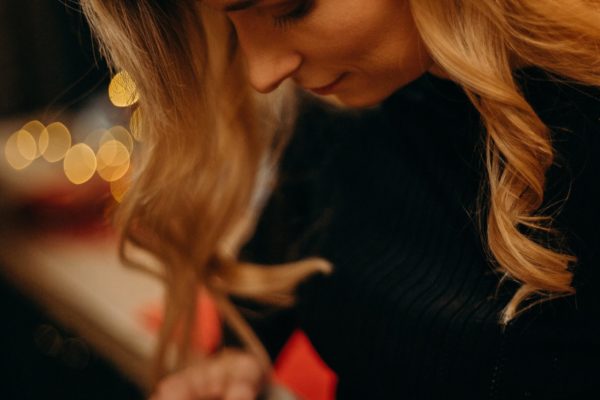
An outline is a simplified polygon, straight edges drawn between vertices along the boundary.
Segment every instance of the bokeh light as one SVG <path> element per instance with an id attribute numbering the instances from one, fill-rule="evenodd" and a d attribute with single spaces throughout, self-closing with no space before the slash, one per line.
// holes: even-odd
<path id="1" fill-rule="evenodd" d="M 129 168 L 130 164 L 130 153 L 123 143 L 117 140 L 113 139 L 107 141 L 102 144 L 96 155 L 97 163 L 97 171 L 99 176 L 103 179 L 109 182 L 115 181 L 123 177 Z"/>
<path id="2" fill-rule="evenodd" d="M 70 148 L 72 139 L 71 140 L 71 135 L 67 127 L 63 124 L 59 122 L 49 124 L 42 132 L 38 141 L 38 146 L 42 154 L 43 158 L 49 162 L 56 162 L 62 159 Z"/>
<path id="3" fill-rule="evenodd" d="M 133 140 L 132 136 L 126 128 L 120 125 L 116 125 L 107 131 L 103 133 L 100 139 L 100 147 L 106 142 L 111 140 L 115 140 L 121 143 L 126 147 L 128 152 L 131 153 L 133 150 Z"/>
<path id="4" fill-rule="evenodd" d="M 135 83 L 126 71 L 121 71 L 114 76 L 110 82 L 108 92 L 111 102 L 118 107 L 128 107 L 136 103 L 139 99 Z"/>
<path id="5" fill-rule="evenodd" d="M 65 174 L 70 181 L 75 184 L 82 184 L 88 181 L 94 174 L 96 170 L 97 164 L 95 153 L 93 151 L 89 146 L 83 143 L 79 143 L 70 148 L 64 157 L 63 164 Z"/>
<path id="6" fill-rule="evenodd" d="M 60 356 L 61 361 L 70 368 L 82 370 L 89 364 L 91 352 L 87 343 L 80 338 L 69 338 L 64 341 L 62 350 Z"/>
<path id="7" fill-rule="evenodd" d="M 54 357 L 58 355 L 62 349 L 63 344 L 63 340 L 62 336 L 58 330 L 54 327 L 50 325 L 46 324 L 41 324 L 35 329 L 34 334 L 34 341 L 40 351 L 45 355 Z"/>
<path id="8" fill-rule="evenodd" d="M 5 145 L 5 157 L 8 163 L 16 170 L 21 170 L 30 165 L 35 158 L 37 150 L 37 145 L 32 135 L 27 131 L 21 129 L 15 132 L 10 136 Z"/>
<path id="9" fill-rule="evenodd" d="M 33 136 L 28 131 L 20 129 L 16 134 L 16 142 L 19 153 L 26 159 L 31 161 L 35 159 L 37 154 L 37 144 Z"/>
<path id="10" fill-rule="evenodd" d="M 37 120 L 32 120 L 25 124 L 21 129 L 26 131 L 30 133 L 36 143 L 38 143 L 40 137 L 45 128 L 44 124 Z M 42 150 L 38 147 L 36 151 L 34 159 L 40 157 Z"/>

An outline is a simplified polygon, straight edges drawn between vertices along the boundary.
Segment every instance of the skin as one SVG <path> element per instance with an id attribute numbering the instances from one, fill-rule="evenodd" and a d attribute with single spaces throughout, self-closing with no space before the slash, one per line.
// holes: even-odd
<path id="1" fill-rule="evenodd" d="M 328 85 L 343 75 L 342 79 L 332 92 L 342 103 L 352 107 L 368 107 L 379 103 L 395 91 L 434 67 L 433 63 L 416 29 L 406 0 L 316 0 L 308 14 L 283 26 L 276 22 L 277 18 L 293 9 L 303 0 L 260 0 L 257 5 L 243 10 L 226 12 L 236 29 L 241 49 L 247 61 L 250 82 L 258 92 L 267 93 L 275 89 L 286 79 L 290 78 L 305 89 L 318 88 Z M 221 10 L 240 0 L 204 0 L 207 6 Z"/>
<path id="2" fill-rule="evenodd" d="M 261 391 L 267 380 L 258 362 L 251 354 L 236 349 L 225 349 L 210 358 L 171 375 L 162 380 L 156 387 L 149 400 L 254 400 Z"/>

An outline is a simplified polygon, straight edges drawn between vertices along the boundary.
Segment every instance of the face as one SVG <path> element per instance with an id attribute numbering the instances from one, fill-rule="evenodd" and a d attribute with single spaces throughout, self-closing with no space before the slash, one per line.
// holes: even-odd
<path id="1" fill-rule="evenodd" d="M 288 78 L 293 79 L 298 85 L 319 95 L 335 95 L 340 102 L 352 107 L 367 107 L 379 103 L 399 88 L 415 79 L 432 67 L 432 62 L 418 34 L 406 0 L 204 0 L 207 5 L 225 11 L 235 27 L 241 49 L 247 61 L 250 82 L 257 91 L 267 93 L 278 87 L 281 82 Z"/>

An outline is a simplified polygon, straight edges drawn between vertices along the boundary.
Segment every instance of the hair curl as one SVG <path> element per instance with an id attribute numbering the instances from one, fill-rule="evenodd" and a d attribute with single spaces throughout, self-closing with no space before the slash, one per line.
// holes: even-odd
<path id="1" fill-rule="evenodd" d="M 557 235 L 551 226 L 552 217 L 539 210 L 543 202 L 547 171 L 554 161 L 554 153 L 549 130 L 526 100 L 515 79 L 515 69 L 525 66 L 536 66 L 564 78 L 588 85 L 600 86 L 600 2 L 593 0 L 453 0 L 441 2 L 437 0 L 411 0 L 411 9 L 419 31 L 433 58 L 452 79 L 464 87 L 467 94 L 480 113 L 487 132 L 485 149 L 488 186 L 485 207 L 488 211 L 485 233 L 489 249 L 498 268 L 507 277 L 520 282 L 521 286 L 503 312 L 501 321 L 505 324 L 526 308 L 546 299 L 574 293 L 570 265 L 577 260 L 574 256 L 533 239 L 537 231 Z M 518 307 L 531 297 L 538 298 L 523 309 Z"/>

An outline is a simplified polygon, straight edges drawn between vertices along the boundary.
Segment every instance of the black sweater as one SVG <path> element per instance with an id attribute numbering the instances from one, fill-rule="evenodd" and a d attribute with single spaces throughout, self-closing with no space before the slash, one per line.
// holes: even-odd
<path id="1" fill-rule="evenodd" d="M 265 317 L 250 319 L 274 357 L 295 326 L 304 330 L 325 362 L 339 375 L 338 399 L 512 399 L 597 398 L 600 394 L 600 128 L 600 92 L 557 82 L 538 70 L 526 70 L 520 73 L 526 96 L 540 117 L 551 127 L 558 158 L 548 173 L 546 205 L 558 213 L 555 226 L 564 234 L 564 245 L 580 259 L 574 269 L 577 295 L 539 304 L 503 328 L 499 323 L 499 314 L 519 285 L 509 281 L 499 286 L 499 277 L 488 258 L 478 227 L 476 200 L 483 177 L 483 130 L 479 116 L 458 85 L 427 74 L 400 90 L 379 107 L 365 111 L 341 111 L 309 101 L 304 103 L 295 135 L 284 156 L 280 183 L 267 205 L 255 235 L 242 254 L 246 258 L 265 263 L 287 262 L 316 254 L 331 261 L 335 268 L 333 275 L 314 277 L 300 287 L 298 304 L 293 310 L 265 312 Z"/>

